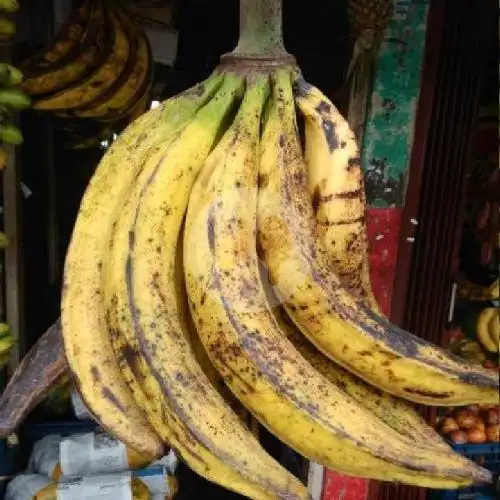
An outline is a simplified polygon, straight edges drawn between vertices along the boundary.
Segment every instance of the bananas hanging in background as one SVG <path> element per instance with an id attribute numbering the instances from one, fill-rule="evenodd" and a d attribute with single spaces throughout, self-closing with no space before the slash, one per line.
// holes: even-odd
<path id="1" fill-rule="evenodd" d="M 500 313 L 498 308 L 494 307 L 489 307 L 482 310 L 478 317 L 476 329 L 478 338 L 484 348 L 491 353 L 499 353 L 500 335 Z"/>
<path id="2" fill-rule="evenodd" d="M 23 73 L 18 69 L 5 62 L 0 62 L 0 144 L 5 143 L 16 145 L 20 145 L 23 141 L 22 133 L 14 123 L 14 115 L 30 106 L 31 102 L 29 98 L 19 87 L 23 79 Z M 16 28 L 15 23 L 10 19 L 0 13 L 0 39 L 5 40 L 10 38 L 15 34 Z M 17 0 L 2 0 L 0 3 L 0 12 L 14 13 L 20 8 Z M 7 155 L 4 149 L 0 149 L 0 170 L 4 169 L 7 162 Z"/>
<path id="3" fill-rule="evenodd" d="M 72 14 L 67 22 L 61 26 L 52 43 L 39 53 L 33 55 L 23 63 L 27 77 L 23 85 L 25 90 L 33 97 L 33 109 L 50 113 L 59 118 L 58 123 L 67 134 L 68 138 L 66 146 L 71 149 L 82 149 L 99 146 L 102 142 L 110 139 L 149 107 L 149 94 L 153 63 L 150 45 L 146 35 L 122 4 L 111 0 L 86 0 L 83 6 Z"/>
<path id="4" fill-rule="evenodd" d="M 245 23 L 238 47 L 207 80 L 140 116 L 113 142 L 100 163 L 84 195 L 66 259 L 61 318 L 65 352 L 72 375 L 89 410 L 104 427 L 132 449 L 148 457 L 159 456 L 167 446 L 173 447 L 193 470 L 212 481 L 254 499 L 307 499 L 307 489 L 265 453 L 240 415 L 248 411 L 281 440 L 306 457 L 346 474 L 429 487 L 454 489 L 476 482 L 491 481 L 490 473 L 456 453 L 417 415 L 410 402 L 447 406 L 474 403 L 498 404 L 499 375 L 462 360 L 396 327 L 380 316 L 369 284 L 364 215 L 365 203 L 358 151 L 349 127 L 326 97 L 303 80 L 292 57 L 284 51 L 279 34 L 280 7 L 270 13 L 267 0 L 252 0 L 252 17 L 262 13 L 260 21 Z M 300 119 L 309 120 L 304 158 L 298 132 Z M 270 48 L 254 43 L 266 39 L 261 32 L 274 24 L 268 15 L 276 16 Z M 104 116 L 115 111 L 101 107 Z"/>

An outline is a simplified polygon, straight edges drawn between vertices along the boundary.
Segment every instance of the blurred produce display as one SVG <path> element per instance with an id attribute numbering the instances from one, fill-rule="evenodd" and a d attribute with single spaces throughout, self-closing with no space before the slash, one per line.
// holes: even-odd
<path id="1" fill-rule="evenodd" d="M 153 64 L 150 45 L 146 35 L 135 18 L 122 3 L 115 0 L 86 0 L 81 8 L 73 12 L 56 34 L 54 40 L 40 52 L 32 55 L 21 64 L 26 77 L 21 87 L 33 98 L 33 109 L 52 114 L 58 118 L 57 124 L 67 132 L 68 138 L 67 147 L 77 149 L 98 146 L 102 141 L 109 140 L 148 108 L 150 103 L 149 94 Z"/>

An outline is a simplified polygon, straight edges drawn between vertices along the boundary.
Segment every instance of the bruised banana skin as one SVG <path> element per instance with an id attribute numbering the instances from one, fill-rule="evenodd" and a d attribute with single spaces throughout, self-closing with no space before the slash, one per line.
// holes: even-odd
<path id="1" fill-rule="evenodd" d="M 202 84 L 150 111 L 139 118 L 114 142 L 103 158 L 90 182 L 82 201 L 67 255 L 64 276 L 61 320 L 65 353 L 79 391 L 87 406 L 102 425 L 130 447 L 145 456 L 159 456 L 163 451 L 163 443 L 147 422 L 144 414 L 137 406 L 123 379 L 108 336 L 102 291 L 103 273 L 103 262 L 107 249 L 111 227 L 135 178 L 140 172 L 148 156 L 154 152 L 155 146 L 169 137 L 184 120 L 186 116 L 191 116 L 198 107 L 198 101 L 205 88 Z M 134 161 L 140 155 L 145 161 L 138 163 Z"/>
<path id="2" fill-rule="evenodd" d="M 368 249 L 365 219 L 365 194 L 358 147 L 356 139 L 347 122 L 327 97 L 316 88 L 310 88 L 307 96 L 295 95 L 295 101 L 305 118 L 305 159 L 307 164 L 309 189 L 312 196 L 314 214 L 322 243 L 333 262 L 333 269 L 345 285 L 349 287 L 375 311 L 380 313 L 377 302 L 372 292 L 369 272 Z M 316 369 L 332 382 L 343 387 L 348 394 L 396 430 L 418 442 L 449 449 L 448 445 L 436 431 L 407 403 L 367 384 L 329 360 L 319 351 L 288 321 L 283 309 L 279 308 L 276 312 L 281 328 L 289 332 L 287 336 Z"/>
<path id="3" fill-rule="evenodd" d="M 303 455 L 331 468 L 348 474 L 436 487 L 453 488 L 473 480 L 489 480 L 489 473 L 457 455 L 434 450 L 423 449 L 398 434 L 357 405 L 354 401 L 319 374 L 296 350 L 279 329 L 268 304 L 260 280 L 256 250 L 256 228 L 259 125 L 255 115 L 241 113 L 211 154 L 192 191 L 186 221 L 184 247 L 190 249 L 184 253 L 185 278 L 192 315 L 200 337 L 212 361 L 238 399 L 276 436 Z M 262 149 L 273 136 L 269 129 L 263 140 Z M 258 81 L 254 84 L 258 87 L 263 83 Z"/>
<path id="4" fill-rule="evenodd" d="M 280 150 L 276 159 L 280 166 L 272 172 L 261 171 L 261 184 L 262 200 L 268 200 L 264 207 L 268 211 L 259 213 L 259 246 L 273 282 L 284 302 L 284 307 L 302 333 L 330 358 L 375 387 L 411 401 L 429 405 L 454 406 L 476 403 L 499 403 L 499 379 L 497 374 L 467 362 L 395 326 L 372 311 L 362 300 L 357 298 L 344 287 L 338 277 L 332 272 L 328 255 L 318 239 L 307 181 L 307 172 L 295 129 L 293 99 L 292 94 L 282 106 L 286 121 L 282 136 L 276 139 Z M 298 92 L 307 95 L 309 87 L 303 83 Z"/>
<path id="5" fill-rule="evenodd" d="M 129 239 L 134 230 L 136 214 L 149 184 L 161 181 L 161 174 L 168 172 L 169 167 L 168 163 L 177 161 L 181 164 L 189 157 L 195 143 L 199 144 L 199 127 L 202 122 L 207 127 L 208 121 L 205 115 L 205 121 L 190 125 L 188 119 L 177 135 L 164 143 L 157 153 L 149 158 L 127 200 L 118 218 L 111 238 L 112 242 L 108 261 L 105 266 L 106 274 L 104 293 L 110 337 L 121 371 L 139 406 L 145 409 L 151 424 L 160 437 L 171 444 L 190 466 L 194 470 L 207 478 L 232 488 L 245 494 L 259 498 L 267 498 L 263 492 L 258 490 L 249 480 L 246 485 L 244 479 L 235 471 L 228 467 L 197 439 L 196 435 L 183 423 L 182 416 L 175 413 L 166 399 L 161 387 L 154 376 L 136 338 L 129 302 L 126 275 L 129 256 Z M 233 80 L 219 90 L 212 103 L 208 103 L 203 112 L 207 115 L 210 106 L 218 111 L 211 110 L 209 116 L 214 116 L 210 125 L 211 133 L 206 136 L 206 147 L 207 151 L 224 116 L 224 109 L 230 109 L 238 92 L 241 91 L 241 81 Z M 207 102 L 216 87 L 213 84 L 205 93 Z M 177 286 L 177 295 L 181 287 Z"/>
<path id="6" fill-rule="evenodd" d="M 75 85 L 66 88 L 49 97 L 37 101 L 33 104 L 34 109 L 55 111 L 60 110 L 65 111 L 87 106 L 110 88 L 125 68 L 131 47 L 128 38 L 128 34 L 125 30 L 125 23 L 120 20 L 121 12 L 113 12 L 110 14 L 111 20 L 111 29 L 114 33 L 113 46 L 108 56 L 95 71 Z"/>
<path id="7" fill-rule="evenodd" d="M 243 89 L 243 77 L 225 74 L 223 88 L 215 96 L 180 133 L 172 142 L 149 176 L 139 178 L 138 184 L 142 184 L 128 230 L 128 237 L 124 239 L 126 253 L 119 257 L 122 265 L 121 277 L 127 288 L 127 301 L 123 306 L 123 289 L 117 295 L 122 303 L 118 313 L 126 316 L 120 326 L 135 352 L 134 359 L 143 358 L 147 369 L 146 378 L 135 377 L 141 383 L 144 397 L 161 397 L 165 403 L 165 411 L 159 416 L 166 419 L 168 428 L 165 433 L 170 443 L 199 474 L 228 488 L 254 499 L 308 499 L 307 488 L 270 457 L 213 387 L 203 372 L 191 348 L 175 282 L 177 242 L 192 186 L 197 175 Z M 154 412 L 148 411 L 150 418 L 155 418 Z M 136 397 L 141 397 L 141 390 L 137 390 Z M 131 314 L 129 325 L 126 317 Z"/>
<path id="8" fill-rule="evenodd" d="M 326 357 L 306 339 L 290 320 L 283 308 L 279 307 L 272 310 L 281 329 L 305 359 L 322 375 L 333 384 L 341 389 L 358 403 L 396 431 L 414 441 L 420 446 L 427 446 L 449 452 L 451 448 L 440 435 L 423 419 L 409 403 L 377 389 L 367 384 Z"/>
<path id="9" fill-rule="evenodd" d="M 104 265 L 104 300 L 107 324 L 109 331 L 111 343 L 123 376 L 140 407 L 145 408 L 149 420 L 156 431 L 166 442 L 172 439 L 164 415 L 168 410 L 159 386 L 152 375 L 147 362 L 142 355 L 135 334 L 131 318 L 125 274 L 127 265 L 130 227 L 134 224 L 135 215 L 144 185 L 153 175 L 158 164 L 166 155 L 171 144 L 195 116 L 196 112 L 211 99 L 222 83 L 222 77 L 216 77 L 205 83 L 203 94 L 178 117 L 176 130 L 172 128 L 171 134 L 157 145 L 150 145 L 156 150 L 144 161 L 139 155 L 133 160 L 143 164 L 138 168 L 140 172 L 121 209 L 110 236 L 110 245 L 107 259 Z"/>
<path id="10" fill-rule="evenodd" d="M 345 285 L 360 297 L 366 300 L 368 304 L 374 311 L 379 312 L 379 308 L 371 288 L 365 213 L 366 200 L 363 177 L 360 161 L 360 154 L 356 139 L 347 122 L 332 103 L 317 88 L 311 88 L 306 96 L 299 93 L 296 97 L 296 102 L 305 119 L 305 159 L 308 169 L 307 173 L 309 189 L 312 197 L 313 209 L 321 240 L 332 261 L 334 271 Z"/>

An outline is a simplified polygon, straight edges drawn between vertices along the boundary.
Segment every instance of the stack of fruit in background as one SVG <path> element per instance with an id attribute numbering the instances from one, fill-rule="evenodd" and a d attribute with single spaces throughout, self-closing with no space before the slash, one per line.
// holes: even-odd
<path id="1" fill-rule="evenodd" d="M 453 409 L 444 416 L 439 423 L 439 427 L 441 434 L 455 444 L 482 444 L 487 442 L 496 443 L 500 443 L 499 430 L 499 412 L 500 410 L 498 405 L 469 405 L 465 407 Z"/>
<path id="2" fill-rule="evenodd" d="M 151 50 L 147 36 L 121 2 L 114 0 L 86 0 L 81 8 L 73 12 L 67 22 L 61 26 L 52 42 L 39 53 L 34 54 L 21 64 L 26 77 L 22 88 L 32 97 L 34 109 L 59 117 L 57 122 L 68 134 L 68 147 L 73 148 L 93 147 L 110 139 L 149 107 L 149 96 L 153 66 Z"/>
<path id="3" fill-rule="evenodd" d="M 18 146 L 23 142 L 23 135 L 15 123 L 17 113 L 30 106 L 30 99 L 20 87 L 24 77 L 20 70 L 5 61 L 0 61 L 0 170 L 4 170 L 7 165 L 8 157 L 7 144 Z M 0 0 L 0 43 L 9 41 L 16 31 L 16 25 L 9 15 L 16 12 L 19 8 L 18 0 Z M 0 370 L 8 363 L 10 352 L 15 343 L 13 335 L 9 325 L 0 322 Z M 0 230 L 0 249 L 6 248 L 9 244 L 9 238 L 4 232 Z"/>
<path id="4" fill-rule="evenodd" d="M 458 356 L 497 372 L 499 371 L 500 327 L 500 216 L 500 173 L 498 161 L 498 100 L 495 88 L 481 107 L 478 121 L 475 128 L 475 137 L 467 183 L 467 195 L 460 246 L 454 264 L 455 286 L 456 294 L 452 301 L 452 322 L 445 331 L 445 346 Z M 458 445 L 480 445 L 484 442 L 499 446 L 499 405 L 478 404 L 453 408 L 441 416 L 438 423 L 438 430 L 449 441 Z"/>

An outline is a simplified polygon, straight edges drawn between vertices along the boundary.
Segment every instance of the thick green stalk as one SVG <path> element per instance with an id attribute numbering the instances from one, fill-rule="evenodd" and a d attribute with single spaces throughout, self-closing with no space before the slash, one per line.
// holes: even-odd
<path id="1" fill-rule="evenodd" d="M 240 0 L 240 34 L 238 44 L 234 51 L 230 55 L 235 56 L 249 58 L 282 58 L 288 55 L 284 47 L 282 33 L 282 0 Z"/>

